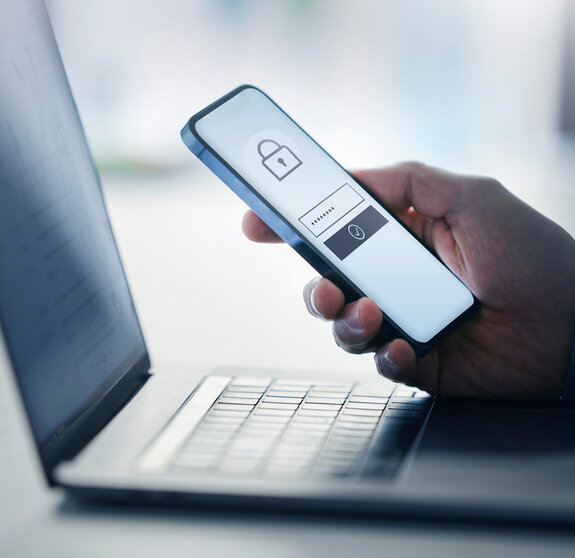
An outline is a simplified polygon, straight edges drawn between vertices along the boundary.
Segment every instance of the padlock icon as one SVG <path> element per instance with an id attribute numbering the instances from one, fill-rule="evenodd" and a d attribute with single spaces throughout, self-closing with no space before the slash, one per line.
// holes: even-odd
<path id="1" fill-rule="evenodd" d="M 262 165 L 273 175 L 280 181 L 282 180 L 300 166 L 302 165 L 302 161 L 296 156 L 290 148 L 275 141 L 270 139 L 265 139 L 260 141 L 257 147 L 258 152 L 262 159 Z"/>

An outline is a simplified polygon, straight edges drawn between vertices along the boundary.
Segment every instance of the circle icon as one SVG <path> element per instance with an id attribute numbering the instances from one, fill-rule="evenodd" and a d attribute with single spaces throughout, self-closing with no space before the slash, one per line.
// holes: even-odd
<path id="1" fill-rule="evenodd" d="M 348 231 L 352 237 L 356 239 L 357 240 L 362 240 L 366 237 L 365 233 L 361 227 L 352 223 L 348 227 Z"/>

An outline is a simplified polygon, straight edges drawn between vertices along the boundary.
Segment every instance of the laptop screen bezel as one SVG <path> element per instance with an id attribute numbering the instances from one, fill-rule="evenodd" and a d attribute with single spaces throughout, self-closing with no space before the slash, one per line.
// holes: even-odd
<path id="1" fill-rule="evenodd" d="M 111 233 L 113 246 L 111 246 L 119 260 L 119 266 L 126 286 L 139 335 L 139 341 L 125 357 L 88 396 L 79 408 L 61 420 L 45 440 L 38 439 L 30 414 L 30 401 L 27 401 L 23 384 L 23 376 L 18 368 L 9 333 L 6 328 L 5 320 L 0 319 L 0 343 L 4 343 L 6 355 L 9 357 L 11 370 L 16 381 L 20 398 L 26 412 L 29 428 L 34 440 L 44 472 L 48 480 L 52 484 L 52 471 L 59 462 L 70 458 L 94 436 L 105 424 L 109 422 L 149 377 L 150 360 L 145 341 L 114 234 L 112 230 L 99 176 L 89 151 L 85 134 L 59 53 L 47 12 L 43 4 L 22 6 L 22 11 L 31 15 L 35 25 L 47 26 L 50 37 L 50 47 L 59 59 L 54 61 L 62 71 L 64 81 L 62 87 L 66 88 L 72 102 L 74 117 L 79 122 L 80 134 L 76 141 L 82 141 L 89 156 L 89 166 L 85 171 L 93 173 L 95 183 Z"/>

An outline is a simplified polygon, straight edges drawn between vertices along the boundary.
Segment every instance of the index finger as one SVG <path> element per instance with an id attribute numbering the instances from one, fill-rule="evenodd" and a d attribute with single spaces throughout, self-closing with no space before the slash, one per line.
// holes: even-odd
<path id="1" fill-rule="evenodd" d="M 244 215 L 242 223 L 242 228 L 243 232 L 247 238 L 255 242 L 268 243 L 280 243 L 284 241 L 257 216 L 252 210 L 248 210 Z"/>
<path id="2" fill-rule="evenodd" d="M 401 213 L 412 207 L 420 214 L 434 219 L 447 218 L 451 212 L 457 212 L 462 203 L 462 196 L 473 177 L 459 175 L 418 163 L 409 162 L 379 169 L 355 171 L 354 175 L 360 180 L 393 211 Z"/>

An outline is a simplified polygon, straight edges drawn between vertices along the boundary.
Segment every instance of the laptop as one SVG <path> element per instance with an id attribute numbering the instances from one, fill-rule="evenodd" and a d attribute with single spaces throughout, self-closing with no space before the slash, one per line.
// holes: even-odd
<path id="1" fill-rule="evenodd" d="M 416 389 L 374 381 L 361 383 L 349 376 L 335 377 L 332 382 L 315 381 L 312 373 L 222 369 L 208 374 L 193 369 L 154 374 L 112 232 L 102 194 L 46 12 L 35 0 L 11 0 L 0 5 L 0 107 L 0 318 L 4 348 L 20 392 L 47 482 L 75 498 L 123 502 L 343 513 L 573 524 L 575 520 L 575 411 L 556 402 L 523 404 L 435 399 Z"/>

